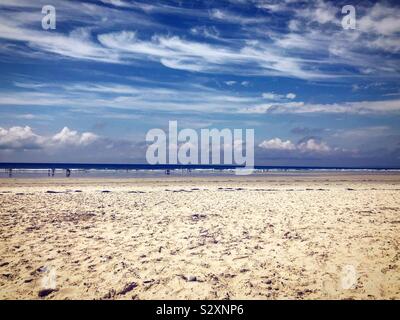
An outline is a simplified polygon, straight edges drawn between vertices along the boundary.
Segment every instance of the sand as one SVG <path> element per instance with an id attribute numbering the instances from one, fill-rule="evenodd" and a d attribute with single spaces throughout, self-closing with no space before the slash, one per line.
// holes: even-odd
<path id="1" fill-rule="evenodd" d="M 201 178 L 187 177 L 167 177 L 152 179 L 30 179 L 0 179 L 0 299 L 400 299 L 400 174 L 312 174 L 296 175 L 268 174 L 245 177 L 226 176 Z"/>

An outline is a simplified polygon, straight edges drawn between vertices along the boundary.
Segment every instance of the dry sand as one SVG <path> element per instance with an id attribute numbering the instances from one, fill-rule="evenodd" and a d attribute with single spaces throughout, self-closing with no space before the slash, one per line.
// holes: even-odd
<path id="1" fill-rule="evenodd" d="M 108 179 L 0 179 L 0 299 L 229 299 L 400 299 L 400 174 L 308 174 L 304 175 L 260 175 L 248 177 L 233 176 L 200 178 L 170 177 L 151 179 L 112 180 Z"/>

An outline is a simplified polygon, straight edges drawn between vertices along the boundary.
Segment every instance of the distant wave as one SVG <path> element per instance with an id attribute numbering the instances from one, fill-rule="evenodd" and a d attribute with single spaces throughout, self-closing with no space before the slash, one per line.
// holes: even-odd
<path id="1" fill-rule="evenodd" d="M 0 163 L 0 178 L 12 177 L 21 178 L 65 177 L 70 175 L 74 177 L 99 178 L 141 178 L 163 176 L 166 174 L 173 176 L 200 176 L 233 175 L 237 166 L 203 165 L 159 165 L 137 164 L 97 164 L 57 163 Z M 400 168 L 370 168 L 348 167 L 322 167 L 278 166 L 255 166 L 253 175 L 270 173 L 281 174 L 299 174 L 307 172 L 318 172 L 320 173 L 329 172 L 400 172 Z"/>
<path id="2" fill-rule="evenodd" d="M 163 164 L 152 165 L 146 164 L 123 164 L 75 163 L 4 163 L 0 163 L 0 169 L 20 169 L 43 170 L 54 169 L 87 170 L 144 170 L 148 171 L 153 170 L 212 170 L 233 170 L 244 166 L 232 165 L 189 165 L 175 164 L 177 165 Z M 253 169 L 260 171 L 264 170 L 275 171 L 304 171 L 308 170 L 331 171 L 344 171 L 348 170 L 355 171 L 363 171 L 400 170 L 400 168 L 390 167 L 342 167 L 296 166 L 274 166 L 256 165 Z"/>

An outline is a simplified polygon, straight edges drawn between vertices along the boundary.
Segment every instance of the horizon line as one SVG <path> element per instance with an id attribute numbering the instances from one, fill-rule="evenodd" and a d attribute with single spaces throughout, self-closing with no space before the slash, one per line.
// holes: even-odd
<path id="1" fill-rule="evenodd" d="M 178 169 L 213 169 L 220 170 L 227 169 L 244 168 L 246 165 L 238 165 L 230 164 L 232 165 L 218 164 L 164 164 L 128 163 L 100 163 L 78 162 L 0 162 L 0 169 L 93 169 L 102 170 L 106 169 L 125 170 L 130 170 L 151 169 L 155 170 Z M 400 167 L 359 166 L 295 166 L 273 165 L 255 165 L 254 169 L 258 170 L 279 169 L 296 169 L 300 170 L 313 169 L 319 169 L 323 170 L 332 169 L 375 170 L 400 170 Z"/>

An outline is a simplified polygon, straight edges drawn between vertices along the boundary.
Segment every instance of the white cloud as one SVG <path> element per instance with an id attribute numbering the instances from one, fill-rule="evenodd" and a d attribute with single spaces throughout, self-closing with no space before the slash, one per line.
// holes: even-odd
<path id="1" fill-rule="evenodd" d="M 237 83 L 235 82 L 237 81 L 225 81 L 225 84 L 229 85 L 227 86 L 231 86 Z"/>
<path id="2" fill-rule="evenodd" d="M 296 94 L 292 93 L 288 93 L 287 95 L 286 93 L 286 98 L 291 99 L 295 99 L 296 98 Z"/>
<path id="3" fill-rule="evenodd" d="M 279 138 L 274 138 L 270 140 L 265 140 L 260 143 L 259 146 L 260 147 L 264 149 L 281 150 L 295 150 L 296 148 L 296 146 L 289 140 L 283 141 Z"/>
<path id="4" fill-rule="evenodd" d="M 74 30 L 43 32 L 36 27 L 38 16 L 32 13 L 32 9 L 37 8 L 31 1 L 23 0 L 15 2 L 8 0 L 1 3 L 1 7 L 7 9 L 0 13 L 0 38 L 17 44 L 4 46 L 1 50 L 9 54 L 16 53 L 33 57 L 46 57 L 49 53 L 72 59 L 94 60 L 109 63 L 133 63 L 137 60 L 157 61 L 169 68 L 198 72 L 221 72 L 235 74 L 239 71 L 251 75 L 265 75 L 293 77 L 305 79 L 330 79 L 342 73 L 340 66 L 353 66 L 361 73 L 369 65 L 373 66 L 367 76 L 393 75 L 399 71 L 397 58 L 380 55 L 386 52 L 398 53 L 400 49 L 399 41 L 400 19 L 400 9 L 388 3 L 378 3 L 369 8 L 359 5 L 356 11 L 366 13 L 357 17 L 357 29 L 352 32 L 344 32 L 340 26 L 339 7 L 328 1 L 318 0 L 299 6 L 289 1 L 246 1 L 246 5 L 267 9 L 272 12 L 286 10 L 289 16 L 289 34 L 278 31 L 262 29 L 258 23 L 268 23 L 269 17 L 264 14 L 257 17 L 246 17 L 220 7 L 204 13 L 183 6 L 165 5 L 156 3 L 150 5 L 122 0 L 101 0 L 112 7 L 93 4 L 56 0 L 52 2 L 62 14 L 57 18 L 62 21 L 78 22 L 83 26 Z M 220 23 L 239 24 L 244 28 L 240 33 L 228 32 L 225 39 L 214 26 L 201 25 L 190 28 L 191 34 L 212 38 L 213 42 L 207 43 L 187 40 L 184 36 L 162 35 L 159 30 L 165 30 L 165 26 L 155 22 L 149 13 L 160 12 L 173 15 L 180 14 L 191 16 L 201 19 L 212 18 Z M 144 28 L 152 26 L 155 34 L 149 39 L 139 40 L 134 31 L 130 31 L 126 28 Z M 315 23 L 322 24 L 323 28 L 315 29 Z M 111 29 L 117 31 L 112 33 L 103 33 Z M 370 54 L 370 50 L 376 50 L 375 54 Z M 148 14 L 138 13 L 141 9 Z M 26 50 L 28 46 L 32 51 Z"/>
<path id="5" fill-rule="evenodd" d="M 339 11 L 339 6 L 334 5 L 329 2 L 326 2 L 322 0 L 318 0 L 310 3 L 312 4 L 305 8 L 297 10 L 297 15 L 307 20 L 309 23 L 316 22 L 320 24 L 333 23 L 339 24 L 340 22 L 336 17 L 336 15 Z"/>
<path id="6" fill-rule="evenodd" d="M 283 96 L 274 93 L 272 92 L 264 92 L 266 93 L 262 93 L 262 97 L 265 99 L 270 100 L 278 100 Z"/>
<path id="7" fill-rule="evenodd" d="M 295 98 L 297 96 L 293 93 L 287 93 L 286 95 L 278 94 L 277 94 L 273 92 L 264 92 L 266 93 L 262 93 L 262 98 L 269 100 L 276 101 L 278 101 L 286 98 L 291 100 Z"/>
<path id="8" fill-rule="evenodd" d="M 328 152 L 332 149 L 324 142 L 320 141 L 321 142 L 314 140 L 316 139 L 308 139 L 308 140 L 297 145 L 297 149 L 303 152 L 309 152 L 307 151 L 316 152 Z"/>
<path id="9" fill-rule="evenodd" d="M 261 1 L 263 2 L 257 3 L 256 2 L 256 7 L 267 10 L 273 12 L 277 12 L 284 11 L 288 9 L 284 1 L 276 2 L 277 3 L 272 3 Z"/>
<path id="10" fill-rule="evenodd" d="M 16 150 L 23 149 L 63 148 L 68 146 L 83 147 L 87 146 L 99 140 L 99 136 L 95 135 L 94 133 L 88 132 L 79 133 L 76 131 L 71 130 L 65 127 L 58 133 L 53 136 L 42 136 L 34 132 L 31 127 L 27 126 L 23 127 L 15 126 L 8 129 L 0 127 L 0 149 L 12 149 Z"/>
<path id="11" fill-rule="evenodd" d="M 267 19 L 262 17 L 258 18 L 250 17 L 245 17 L 229 11 L 220 9 L 212 9 L 209 13 L 211 19 L 220 20 L 225 22 L 243 25 L 255 24 L 264 23 L 268 20 Z"/>
<path id="12" fill-rule="evenodd" d="M 337 138 L 349 140 L 350 139 L 358 139 L 356 140 L 365 139 L 370 139 L 371 137 L 386 136 L 390 134 L 392 129 L 388 126 L 382 126 L 384 125 L 380 126 L 360 127 L 359 128 L 345 129 L 337 130 L 332 136 Z"/>
<path id="13" fill-rule="evenodd" d="M 244 94 L 236 93 L 228 93 L 224 91 L 201 86 L 192 86 L 185 84 L 177 84 L 176 88 L 165 88 L 160 86 L 156 88 L 113 83 L 97 83 L 76 82 L 63 84 L 49 83 L 36 83 L 31 91 L 3 91 L 0 96 L 0 105 L 9 106 L 15 105 L 22 106 L 59 106 L 89 112 L 93 108 L 103 108 L 133 110 L 161 110 L 170 111 L 174 110 L 184 111 L 211 112 L 215 113 L 228 111 L 237 113 L 258 114 L 266 113 L 277 114 L 338 113 L 349 114 L 396 114 L 400 112 L 400 99 L 394 99 L 370 101 L 360 101 L 333 103 L 310 103 L 294 100 L 296 96 L 294 93 L 278 94 L 271 92 L 266 92 L 261 95 L 248 93 Z M 29 83 L 25 84 L 18 83 L 18 87 L 31 87 Z M 226 85 L 233 85 L 233 82 L 227 82 Z"/>
<path id="14" fill-rule="evenodd" d="M 0 149 L 36 149 L 41 148 L 44 142 L 43 138 L 33 132 L 29 126 L 21 127 L 15 126 L 8 129 L 3 129 L 5 128 L 0 127 Z"/>
<path id="15" fill-rule="evenodd" d="M 220 39 L 219 36 L 220 34 L 218 30 L 215 26 L 209 26 L 211 27 L 205 26 L 197 26 L 191 28 L 190 31 L 192 34 L 205 37 L 205 38 Z"/>
<path id="16" fill-rule="evenodd" d="M 172 36 L 156 35 L 152 36 L 150 40 L 140 40 L 136 32 L 128 31 L 117 32 L 102 34 L 98 35 L 98 39 L 101 44 L 109 49 L 117 52 L 121 55 L 128 54 L 131 59 L 146 59 L 158 61 L 168 68 L 191 71 L 212 73 L 219 72 L 237 73 L 239 70 L 243 72 L 245 66 L 246 74 L 271 75 L 306 78 L 304 79 L 323 78 L 328 76 L 316 71 L 312 71 L 307 65 L 307 61 L 300 58 L 293 58 L 263 42 L 241 41 L 242 45 L 240 48 L 235 48 L 225 45 L 191 41 L 178 36 Z M 242 84 L 245 85 L 249 82 L 243 81 Z"/>
<path id="17" fill-rule="evenodd" d="M 85 146 L 97 140 L 98 136 L 90 132 L 85 132 L 81 134 L 80 134 L 76 131 L 71 130 L 67 127 L 64 127 L 59 133 L 55 134 L 52 138 L 52 142 L 53 142 L 57 145 L 68 145 L 81 146 Z"/>
<path id="18" fill-rule="evenodd" d="M 397 7 L 392 7 L 382 3 L 376 3 L 373 7 L 366 11 L 366 14 L 357 20 L 357 26 L 362 32 L 373 33 L 386 36 L 394 34 L 400 32 L 400 9 Z"/>
<path id="19" fill-rule="evenodd" d="M 324 153 L 328 152 L 332 150 L 326 143 L 322 141 L 318 141 L 315 139 L 311 138 L 305 141 L 295 144 L 289 140 L 284 141 L 279 138 L 272 138 L 274 139 L 266 140 L 262 141 L 258 146 L 263 149 L 269 150 L 284 151 L 296 151 L 304 153 L 308 152 L 317 153 Z"/>
<path id="20" fill-rule="evenodd" d="M 290 31 L 295 32 L 300 30 L 301 25 L 300 21 L 293 19 L 294 20 L 290 20 L 288 24 L 288 27 Z"/>
<path id="21" fill-rule="evenodd" d="M 122 10 L 106 7 L 93 3 L 74 1 L 52 0 L 51 4 L 57 9 L 57 29 L 46 32 L 42 30 L 40 22 L 43 16 L 41 12 L 42 5 L 49 4 L 44 1 L 14 0 L 1 0 L 0 5 L 0 38 L 12 42 L 18 42 L 10 52 L 35 58 L 48 58 L 49 53 L 72 59 L 92 60 L 110 63 L 122 63 L 121 57 L 114 51 L 101 46 L 90 32 L 98 32 L 102 28 L 119 28 L 124 25 L 147 27 L 160 27 L 146 15 L 137 13 L 132 10 Z M 61 26 L 79 25 L 81 27 L 59 31 Z M 122 4 L 126 1 L 111 0 L 116 4 Z M 32 50 L 20 45 L 22 43 Z"/>
<path id="22" fill-rule="evenodd" d="M 31 91 L 9 91 L 2 92 L 0 96 L 0 105 L 50 106 L 54 107 L 59 106 L 91 113 L 91 108 L 103 108 L 139 110 L 193 110 L 199 112 L 220 112 L 239 109 L 246 105 L 261 102 L 261 98 L 257 96 L 235 94 L 230 94 L 224 91 L 210 88 L 199 85 L 191 85 L 187 83 L 176 83 L 174 87 L 164 87 L 158 84 L 156 88 L 113 83 L 102 83 L 73 82 L 60 84 L 54 83 L 43 83 Z M 21 85 L 25 87 L 30 87 L 29 83 Z"/>
<path id="23" fill-rule="evenodd" d="M 304 102 L 282 102 L 278 103 L 274 102 L 276 103 L 263 103 L 239 109 L 237 113 L 263 114 L 261 113 L 296 113 L 296 108 L 298 113 L 302 113 L 299 108 L 304 106 Z"/>
<path id="24" fill-rule="evenodd" d="M 72 58 L 81 59 L 93 60 L 112 63 L 119 63 L 120 61 L 118 54 L 106 48 L 100 46 L 91 41 L 90 31 L 84 28 L 76 29 L 67 35 L 55 32 L 53 33 L 38 31 L 23 27 L 16 26 L 0 18 L 0 38 L 12 41 L 24 42 L 35 51 L 40 52 L 42 51 Z"/>
<path id="25" fill-rule="evenodd" d="M 400 51 L 400 40 L 398 37 L 394 36 L 395 37 L 377 37 L 376 39 L 369 41 L 366 42 L 365 45 L 370 48 L 375 49 L 381 50 L 394 53 L 399 53 Z"/>
<path id="26" fill-rule="evenodd" d="M 400 99 L 395 99 L 393 100 L 367 101 L 349 102 L 326 104 L 315 104 L 300 102 L 287 102 L 275 103 L 261 104 L 239 110 L 240 113 L 294 113 L 298 114 L 303 113 L 337 113 L 360 114 L 381 114 L 400 113 Z"/>
<path id="27" fill-rule="evenodd" d="M 99 0 L 102 2 L 106 4 L 112 5 L 118 7 L 131 8 L 135 8 L 135 6 L 125 1 L 121 0 Z"/>

